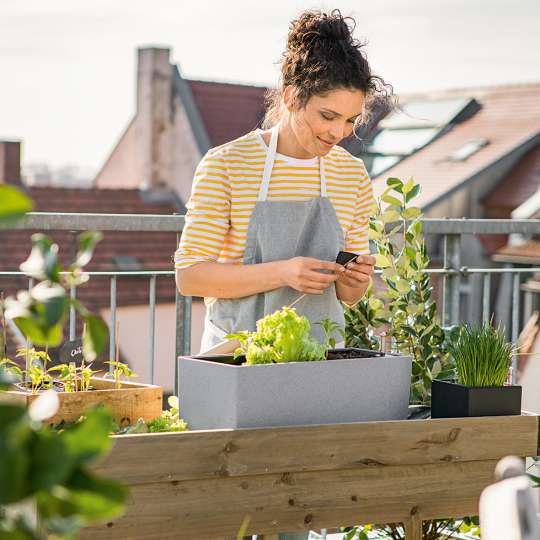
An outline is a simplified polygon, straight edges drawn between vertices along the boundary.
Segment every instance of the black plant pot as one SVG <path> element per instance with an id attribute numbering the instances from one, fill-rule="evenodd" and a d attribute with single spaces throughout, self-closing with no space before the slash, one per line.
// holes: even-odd
<path id="1" fill-rule="evenodd" d="M 482 387 L 471 387 L 444 381 L 432 380 L 432 397 L 431 414 L 432 418 L 475 417 L 488 416 L 521 415 L 522 386 Z"/>

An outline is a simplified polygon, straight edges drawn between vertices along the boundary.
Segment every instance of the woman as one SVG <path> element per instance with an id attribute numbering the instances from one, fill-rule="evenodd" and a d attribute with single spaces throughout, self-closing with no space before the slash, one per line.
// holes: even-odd
<path id="1" fill-rule="evenodd" d="M 365 120 L 375 98 L 388 98 L 384 81 L 373 75 L 359 43 L 352 38 L 353 22 L 336 10 L 328 14 L 316 11 L 305 12 L 291 24 L 281 69 L 282 80 L 278 90 L 271 92 L 263 130 L 256 130 L 208 152 L 197 168 L 180 245 L 175 256 L 177 283 L 181 294 L 205 297 L 207 308 L 201 353 L 221 342 L 227 333 L 255 329 L 257 319 L 298 300 L 294 307 L 311 321 L 313 335 L 322 340 L 322 330 L 315 322 L 329 317 L 344 327 L 343 302 L 352 306 L 363 296 L 373 274 L 374 258 L 369 256 L 368 221 L 373 201 L 371 183 L 363 162 L 336 144 L 351 134 L 355 126 Z M 339 250 L 357 253 L 359 257 L 345 268 L 335 262 Z"/>
<path id="2" fill-rule="evenodd" d="M 205 297 L 207 308 L 201 353 L 222 341 L 227 333 L 255 329 L 257 319 L 294 302 L 297 311 L 311 320 L 313 336 L 323 339 L 321 328 L 313 323 L 329 317 L 344 327 L 343 302 L 352 306 L 363 296 L 373 274 L 374 258 L 369 256 L 368 221 L 373 201 L 371 184 L 363 162 L 336 145 L 351 134 L 354 127 L 365 119 L 384 82 L 373 75 L 359 43 L 351 37 L 353 26 L 337 10 L 330 13 L 308 11 L 292 22 L 281 68 L 282 78 L 280 87 L 269 95 L 269 105 L 263 130 L 257 130 L 209 151 L 200 163 L 196 172 L 181 241 L 175 256 L 177 283 L 181 294 Z M 339 250 L 357 253 L 359 257 L 345 268 L 335 262 Z M 281 540 L 307 539 L 308 533 L 279 534 Z"/>

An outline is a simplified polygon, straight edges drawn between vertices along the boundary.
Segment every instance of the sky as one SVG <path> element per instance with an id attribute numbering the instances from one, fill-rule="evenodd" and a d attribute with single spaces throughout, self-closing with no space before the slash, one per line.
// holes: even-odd
<path id="1" fill-rule="evenodd" d="M 340 9 L 344 15 L 353 15 L 357 22 L 356 37 L 367 42 L 366 52 L 373 71 L 393 85 L 397 94 L 435 89 L 532 82 L 540 82 L 540 0 L 390 0 L 315 2 L 296 0 L 255 1 L 251 0 L 113 0 L 0 0 L 0 139 L 23 139 L 23 163 L 45 162 L 55 167 L 71 164 L 96 170 L 102 165 L 133 114 L 135 106 L 136 47 L 151 45 L 168 46 L 172 49 L 171 57 L 187 78 L 239 82 L 261 85 L 276 85 L 279 72 L 278 62 L 285 43 L 289 22 L 305 9 Z"/>

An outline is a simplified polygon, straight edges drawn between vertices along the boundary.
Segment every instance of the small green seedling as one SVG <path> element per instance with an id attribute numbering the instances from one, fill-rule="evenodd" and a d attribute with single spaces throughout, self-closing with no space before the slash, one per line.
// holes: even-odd
<path id="1" fill-rule="evenodd" d="M 25 388 L 30 390 L 32 394 L 36 394 L 40 390 L 50 389 L 53 384 L 53 378 L 46 365 L 51 361 L 48 351 L 39 351 L 34 348 L 19 348 L 15 357 L 22 357 L 26 358 L 27 369 L 20 371 L 23 376 Z"/>
<path id="2" fill-rule="evenodd" d="M 121 378 L 129 379 L 137 376 L 130 368 L 126 363 L 123 363 L 118 360 L 113 361 L 108 361 L 104 363 L 108 364 L 114 368 L 111 373 L 107 374 L 107 376 L 112 376 L 114 379 L 116 384 L 116 388 L 119 389 L 121 388 Z"/>
<path id="3" fill-rule="evenodd" d="M 75 362 L 71 362 L 68 364 L 60 364 L 49 369 L 49 371 L 54 372 L 58 371 L 58 378 L 63 385 L 65 392 L 76 392 L 78 388 L 78 381 L 77 368 Z"/>
<path id="4" fill-rule="evenodd" d="M 97 370 L 92 370 L 90 365 L 86 366 L 83 360 L 81 365 L 79 369 L 81 385 L 81 391 L 87 391 L 91 389 L 91 380 L 92 376 L 100 371 Z"/>
<path id="5" fill-rule="evenodd" d="M 345 330 L 337 323 L 331 319 L 327 318 L 325 319 L 314 323 L 322 327 L 325 335 L 325 345 L 326 349 L 332 349 L 336 347 L 336 341 L 335 337 L 333 337 L 336 333 L 340 335 L 343 341 L 345 340 Z"/>
<path id="6" fill-rule="evenodd" d="M 164 410 L 160 416 L 147 422 L 146 423 L 149 432 L 175 432 L 184 431 L 188 429 L 186 422 L 179 416 L 179 401 L 177 396 L 171 396 L 168 398 L 169 410 Z"/>

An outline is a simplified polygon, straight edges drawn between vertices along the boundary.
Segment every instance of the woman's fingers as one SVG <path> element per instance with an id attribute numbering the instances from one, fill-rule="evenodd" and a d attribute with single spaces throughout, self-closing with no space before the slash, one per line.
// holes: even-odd
<path id="1" fill-rule="evenodd" d="M 310 294 L 322 295 L 324 293 L 324 289 L 320 289 L 308 287 L 306 287 L 301 289 L 301 292 L 305 293 Z"/>
<path id="2" fill-rule="evenodd" d="M 345 273 L 339 277 L 339 281 L 344 284 L 351 287 L 359 287 L 369 282 L 374 271 L 374 257 L 368 256 L 359 256 L 356 262 L 351 262 L 347 263 Z"/>
<path id="3" fill-rule="evenodd" d="M 335 262 L 326 261 L 313 258 L 306 258 L 307 263 L 312 270 L 323 270 L 332 272 L 338 274 L 342 272 L 343 266 Z"/>
<path id="4" fill-rule="evenodd" d="M 312 281 L 318 283 L 326 284 L 327 287 L 339 277 L 335 274 L 325 274 L 320 272 L 314 271 L 308 271 L 305 276 L 307 280 Z"/>
<path id="5" fill-rule="evenodd" d="M 358 279 L 357 277 L 353 277 L 348 275 L 344 275 L 339 278 L 339 282 L 344 284 L 345 285 L 353 288 L 357 288 L 362 286 L 369 282 L 369 277 Z"/>

